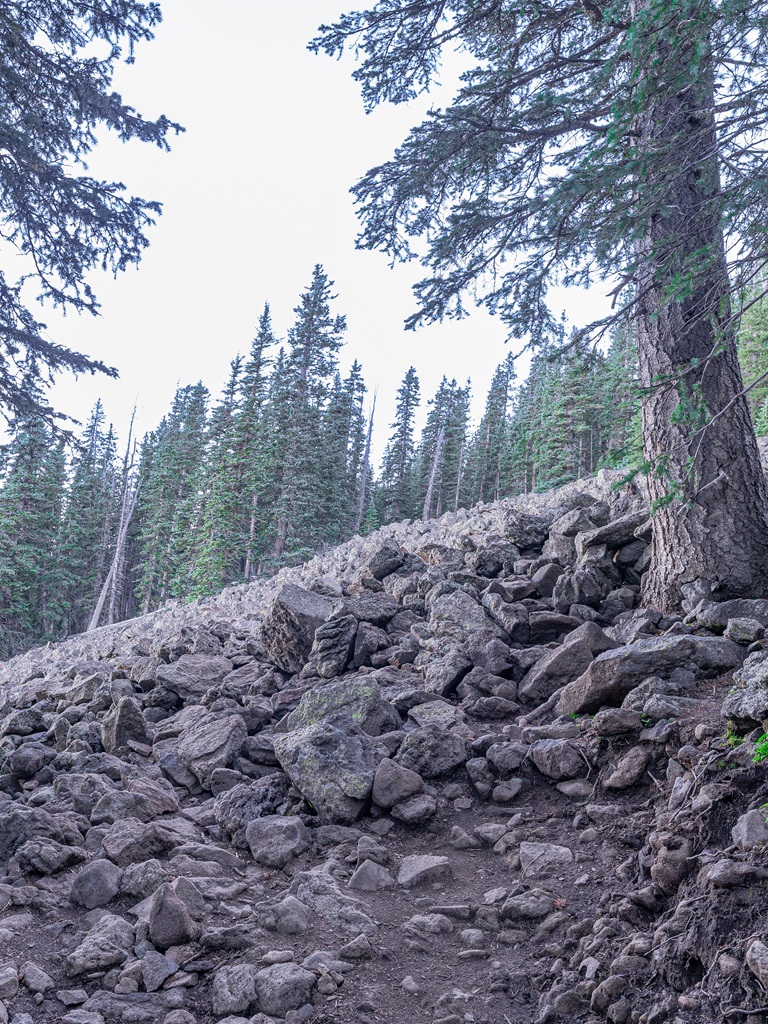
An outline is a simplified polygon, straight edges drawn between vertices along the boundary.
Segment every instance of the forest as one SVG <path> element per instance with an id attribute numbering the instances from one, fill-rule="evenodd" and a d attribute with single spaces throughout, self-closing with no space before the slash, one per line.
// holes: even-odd
<path id="1" fill-rule="evenodd" d="M 338 368 L 346 327 L 326 271 L 318 264 L 294 311 L 295 319 L 286 339 L 274 337 L 269 305 L 265 306 L 248 353 L 234 361 L 225 391 L 215 400 L 201 381 L 178 388 L 167 416 L 143 439 L 117 437 L 100 402 L 96 405 L 74 445 L 54 436 L 42 416 L 21 419 L 3 453 L 0 518 L 0 658 L 32 646 L 157 609 L 171 600 L 190 600 L 306 560 L 316 552 L 392 521 L 433 517 L 482 502 L 550 488 L 610 466 L 637 469 L 642 463 L 636 341 L 629 330 L 617 327 L 603 347 L 581 340 L 538 349 L 525 380 L 517 380 L 512 353 L 496 368 L 479 424 L 470 419 L 471 381 L 442 380 L 434 396 L 422 396 L 415 368 L 404 373 L 380 465 L 371 465 L 372 434 L 386 428 L 375 422 L 375 407 L 358 360 L 344 376 Z M 757 435 L 768 435 L 768 353 L 763 342 L 768 309 L 758 302 L 745 313 L 739 334 L 739 353 L 745 380 L 758 382 L 748 393 Z"/>

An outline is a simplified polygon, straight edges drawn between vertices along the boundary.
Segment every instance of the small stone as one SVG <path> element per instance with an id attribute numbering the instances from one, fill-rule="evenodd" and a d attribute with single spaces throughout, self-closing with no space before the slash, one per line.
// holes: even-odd
<path id="1" fill-rule="evenodd" d="M 765 815 L 762 811 L 756 809 L 746 813 L 739 818 L 732 830 L 731 834 L 734 842 L 743 853 L 759 848 L 768 842 L 768 822 Z"/>
<path id="2" fill-rule="evenodd" d="M 16 967 L 11 963 L 7 963 L 0 966 L 0 999 L 6 1000 L 14 998 L 17 994 L 19 990 L 19 977 Z"/>
<path id="3" fill-rule="evenodd" d="M 21 965 L 20 976 L 28 990 L 33 993 L 44 993 L 55 988 L 55 983 L 51 977 L 37 965 L 30 960 Z"/>
<path id="4" fill-rule="evenodd" d="M 747 965 L 760 982 L 764 989 L 768 989 L 768 946 L 757 938 L 750 946 L 748 950 L 746 959 Z"/>
<path id="5" fill-rule="evenodd" d="M 415 825 L 424 823 L 435 815 L 437 806 L 434 796 L 422 793 L 409 798 L 395 805 L 391 811 L 392 817 L 406 824 Z"/>
<path id="6" fill-rule="evenodd" d="M 559 874 L 574 861 L 573 853 L 569 848 L 553 844 L 543 843 L 521 842 L 520 847 L 520 858 L 523 878 L 543 878 Z"/>
<path id="7" fill-rule="evenodd" d="M 412 888 L 416 886 L 437 882 L 451 881 L 453 874 L 451 864 L 445 856 L 412 855 L 404 857 L 398 875 L 398 883 L 405 888 Z"/>
<path id="8" fill-rule="evenodd" d="M 149 992 L 157 991 L 167 979 L 177 972 L 180 967 L 171 958 L 156 952 L 147 952 L 141 960 L 142 978 L 145 990 Z"/>
<path id="9" fill-rule="evenodd" d="M 348 883 L 348 887 L 362 891 L 372 892 L 393 886 L 395 882 L 389 871 L 380 864 L 370 860 L 364 860 L 353 874 Z"/>
<path id="10" fill-rule="evenodd" d="M 403 990 L 410 994 L 417 994 L 421 992 L 421 987 L 411 975 L 407 975 L 401 982 L 401 986 Z"/>

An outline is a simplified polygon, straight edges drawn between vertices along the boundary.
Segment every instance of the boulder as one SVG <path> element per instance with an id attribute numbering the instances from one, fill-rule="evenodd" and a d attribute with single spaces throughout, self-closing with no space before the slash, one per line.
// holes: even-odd
<path id="1" fill-rule="evenodd" d="M 439 636 L 451 636 L 460 641 L 465 641 L 475 632 L 482 630 L 489 631 L 502 640 L 509 641 L 508 634 L 493 622 L 476 599 L 463 590 L 456 590 L 437 597 L 431 602 L 429 622 L 433 634 Z"/>
<path id="2" fill-rule="evenodd" d="M 425 727 L 408 734 L 399 749 L 395 757 L 397 763 L 415 772 L 423 778 L 434 778 L 449 772 L 465 762 L 468 756 L 468 743 L 464 736 L 454 732 L 446 732 L 436 727 Z"/>
<path id="3" fill-rule="evenodd" d="M 379 686 L 370 675 L 358 675 L 328 683 L 317 685 L 303 695 L 297 708 L 287 716 L 286 724 L 289 730 L 299 729 L 319 723 L 324 719 L 336 715 L 347 715 L 362 731 L 374 736 L 400 728 L 402 719 L 389 701 L 383 700 Z"/>
<path id="4" fill-rule="evenodd" d="M 542 739 L 536 741 L 531 745 L 529 753 L 530 758 L 539 771 L 548 778 L 558 781 L 585 776 L 589 770 L 589 762 L 581 749 L 569 740 L 565 739 Z"/>
<path id="5" fill-rule="evenodd" d="M 361 814 L 371 793 L 376 766 L 384 754 L 376 745 L 374 740 L 347 715 L 336 715 L 283 735 L 275 736 L 274 743 L 275 752 L 283 768 L 291 780 L 322 818 L 330 822 L 349 824 Z"/>
<path id="6" fill-rule="evenodd" d="M 379 764 L 376 770 L 373 783 L 372 796 L 374 803 L 383 808 L 388 809 L 408 798 L 423 792 L 424 788 L 424 781 L 419 774 L 397 763 L 389 758 L 384 758 Z"/>
<path id="7" fill-rule="evenodd" d="M 367 571 L 375 579 L 380 581 L 398 570 L 404 563 L 403 551 L 393 538 L 388 538 L 383 541 L 378 549 L 371 555 L 366 564 Z"/>
<path id="8" fill-rule="evenodd" d="M 453 874 L 450 862 L 446 856 L 415 855 L 408 855 L 402 860 L 397 879 L 398 883 L 405 888 L 411 888 L 436 882 L 444 882 L 452 880 Z"/>
<path id="9" fill-rule="evenodd" d="M 162 884 L 152 897 L 149 914 L 149 938 L 158 949 L 165 951 L 173 946 L 182 945 L 196 940 L 200 933 L 200 928 L 190 915 L 184 903 L 169 884 Z"/>
<path id="10" fill-rule="evenodd" d="M 473 663 L 466 652 L 463 646 L 451 643 L 445 653 L 437 657 L 431 658 L 427 666 L 425 674 L 424 687 L 426 691 L 443 696 L 449 696 L 453 694 L 461 681 L 473 667 Z"/>
<path id="11" fill-rule="evenodd" d="M 210 790 L 212 772 L 218 768 L 226 768 L 231 766 L 247 735 L 247 729 L 243 718 L 238 714 L 205 713 L 183 731 L 176 744 L 176 750 L 183 765 L 195 775 L 204 789 Z"/>
<path id="12" fill-rule="evenodd" d="M 736 599 L 718 603 L 704 598 L 687 618 L 694 621 L 700 626 L 718 633 L 723 633 L 727 626 L 729 620 L 743 618 L 755 620 L 764 627 L 768 627 L 768 599 Z"/>
<path id="13" fill-rule="evenodd" d="M 286 1017 L 288 1011 L 297 1009 L 310 1003 L 317 979 L 313 973 L 293 963 L 278 963 L 258 971 L 255 978 L 255 984 L 259 1009 L 266 1015 L 282 1018 Z"/>
<path id="14" fill-rule="evenodd" d="M 66 959 L 65 966 L 68 975 L 74 975 L 99 970 L 103 970 L 123 963 L 128 959 L 134 943 L 134 931 L 130 924 L 122 918 L 111 914 L 104 914 L 88 932 L 86 937 Z"/>
<path id="15" fill-rule="evenodd" d="M 584 673 L 597 655 L 617 646 L 595 623 L 584 623 L 566 637 L 561 646 L 550 652 L 537 661 L 519 685 L 518 692 L 520 696 L 536 704 L 543 702 L 556 690 L 575 680 Z"/>
<path id="16" fill-rule="evenodd" d="M 233 663 L 225 657 L 202 654 L 184 654 L 173 663 L 161 665 L 157 670 L 156 677 L 166 689 L 176 694 L 185 702 L 198 702 L 207 691 L 220 682 L 233 670 Z"/>
<path id="17" fill-rule="evenodd" d="M 286 672 L 294 673 L 299 672 L 309 658 L 317 628 L 332 614 L 334 607 L 333 600 L 292 584 L 285 584 L 281 589 L 262 628 L 262 644 L 273 663 Z"/>
<path id="18" fill-rule="evenodd" d="M 519 854 L 522 871 L 521 877 L 525 879 L 539 879 L 561 874 L 563 870 L 574 863 L 574 857 L 572 851 L 567 847 L 550 843 L 520 842 Z"/>
<path id="19" fill-rule="evenodd" d="M 259 969 L 251 964 L 234 964 L 219 968 L 214 978 L 211 992 L 212 1008 L 214 1015 L 218 1018 L 227 1015 L 247 1013 L 256 1000 L 256 976 Z"/>
<path id="20" fill-rule="evenodd" d="M 742 727 L 763 723 L 768 717 L 768 651 L 757 651 L 748 656 L 743 666 L 734 676 L 734 685 L 722 704 L 722 716 L 732 720 Z"/>
<path id="21" fill-rule="evenodd" d="M 330 679 L 342 674 L 352 658 L 359 621 L 351 614 L 333 616 L 324 622 L 316 629 L 308 662 L 322 679 Z"/>
<path id="22" fill-rule="evenodd" d="M 233 845 L 241 850 L 247 848 L 246 829 L 251 822 L 265 816 L 271 816 L 287 810 L 290 780 L 284 773 L 278 771 L 249 783 L 239 783 L 215 798 L 214 815 L 216 822 L 230 834 Z"/>
<path id="23" fill-rule="evenodd" d="M 125 696 L 120 698 L 114 709 L 105 717 L 101 731 L 103 748 L 110 753 L 120 753 L 130 749 L 129 745 L 131 741 L 142 744 L 151 743 L 145 719 L 138 702 L 133 697 Z"/>
<path id="24" fill-rule="evenodd" d="M 527 643 L 530 635 L 529 616 L 528 608 L 520 603 L 510 603 L 497 593 L 486 593 L 482 599 L 482 605 L 490 617 L 509 637 L 513 643 Z"/>
<path id="25" fill-rule="evenodd" d="M 624 546 L 635 540 L 635 531 L 646 523 L 649 515 L 645 509 L 612 520 L 594 530 L 578 533 L 576 537 L 577 554 L 581 555 L 587 548 L 598 545 L 605 544 L 610 548 L 615 550 Z"/>
<path id="26" fill-rule="evenodd" d="M 677 668 L 694 666 L 700 679 L 720 674 L 739 665 L 743 657 L 743 649 L 730 640 L 714 637 L 695 637 L 684 633 L 640 640 L 630 645 L 608 651 L 598 656 L 581 677 L 566 685 L 555 709 L 559 715 L 595 711 L 604 705 L 620 705 L 627 695 L 642 681 L 650 676 L 667 675 Z"/>
<path id="27" fill-rule="evenodd" d="M 247 826 L 245 831 L 247 844 L 256 863 L 272 868 L 281 869 L 309 848 L 310 842 L 308 830 L 301 820 L 295 817 L 286 817 L 274 815 L 254 819 Z"/>
<path id="28" fill-rule="evenodd" d="M 106 905 L 119 893 L 123 872 L 118 866 L 106 859 L 100 859 L 92 862 L 80 870 L 73 881 L 69 897 L 71 902 L 89 910 Z"/>

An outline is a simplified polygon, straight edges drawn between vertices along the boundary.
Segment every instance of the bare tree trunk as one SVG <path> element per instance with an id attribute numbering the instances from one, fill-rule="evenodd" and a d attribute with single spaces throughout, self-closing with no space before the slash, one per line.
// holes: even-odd
<path id="1" fill-rule="evenodd" d="M 251 508 L 251 513 L 249 527 L 249 538 L 244 570 L 244 576 L 246 580 L 251 578 L 252 557 L 256 523 L 256 515 L 258 507 L 258 494 L 254 493 L 252 497 Z"/>
<path id="2" fill-rule="evenodd" d="M 129 504 L 124 504 L 124 513 L 121 517 L 121 524 L 111 565 L 103 585 L 88 626 L 86 632 L 97 628 L 108 596 L 118 573 L 123 559 L 128 531 L 133 513 L 135 509 L 140 488 L 140 480 L 132 492 Z"/>
<path id="3" fill-rule="evenodd" d="M 361 527 L 365 511 L 365 499 L 368 482 L 369 463 L 372 440 L 372 435 L 376 402 L 376 394 L 374 394 L 372 407 L 369 419 L 365 451 L 364 455 L 359 497 L 355 521 L 352 530 L 353 534 L 358 534 Z"/>
<path id="4" fill-rule="evenodd" d="M 429 480 L 423 508 L 422 518 L 425 520 L 429 518 L 437 472 L 443 444 L 445 430 L 444 425 L 441 425 L 437 437 L 435 451 L 431 467 Z"/>
<path id="5" fill-rule="evenodd" d="M 643 404 L 643 442 L 645 457 L 657 467 L 649 478 L 650 497 L 661 506 L 653 517 L 653 560 L 643 582 L 643 602 L 666 611 L 679 607 L 686 585 L 705 579 L 719 598 L 765 596 L 768 579 L 768 497 L 737 359 L 721 223 L 715 124 L 712 116 L 713 78 L 701 71 L 692 87 L 667 90 L 638 120 L 640 151 L 661 153 L 660 164 L 669 161 L 671 150 L 683 166 L 676 176 L 677 192 L 668 196 L 663 213 L 655 215 L 639 251 L 639 361 L 641 386 L 650 390 Z M 668 299 L 676 276 L 684 273 L 685 261 L 709 254 L 707 276 L 679 300 Z"/>

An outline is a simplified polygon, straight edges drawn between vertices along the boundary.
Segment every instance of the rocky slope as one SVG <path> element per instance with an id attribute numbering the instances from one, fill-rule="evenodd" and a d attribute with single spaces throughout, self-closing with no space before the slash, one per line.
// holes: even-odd
<path id="1" fill-rule="evenodd" d="M 430 523 L 399 524 L 343 546 L 273 579 L 77 638 L 0 665 L 0 1022 L 86 1024 L 271 1024 L 401 1024 L 524 1024 L 572 1021 L 655 1024 L 768 1019 L 767 777 L 757 741 L 768 713 L 768 601 L 715 602 L 705 583 L 692 588 L 683 618 L 639 607 L 639 583 L 648 560 L 648 523 L 642 497 L 605 475 L 544 496 L 480 507 Z"/>

